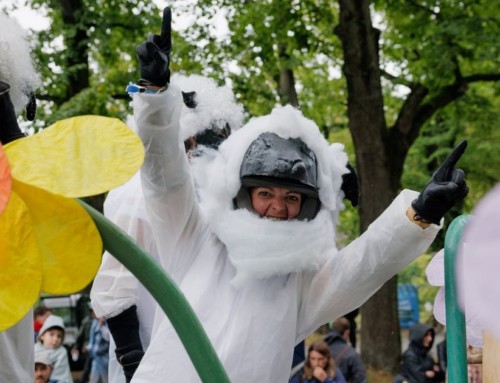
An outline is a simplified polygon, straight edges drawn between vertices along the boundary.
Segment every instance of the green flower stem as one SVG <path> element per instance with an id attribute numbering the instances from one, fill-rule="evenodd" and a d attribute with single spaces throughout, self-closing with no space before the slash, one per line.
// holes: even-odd
<path id="1" fill-rule="evenodd" d="M 130 271 L 152 295 L 166 314 L 175 329 L 203 383 L 231 383 L 212 345 L 194 312 L 185 297 L 175 284 L 150 256 L 145 252 L 125 233 L 96 210 L 79 199 L 80 204 L 85 208 L 94 221 L 101 235 L 104 248 Z"/>
<path id="2" fill-rule="evenodd" d="M 464 314 L 458 305 L 457 298 L 456 271 L 456 258 L 460 243 L 462 232 L 469 219 L 468 215 L 461 215 L 454 219 L 448 228 L 445 239 L 445 291 L 446 313 L 446 329 L 448 381 L 455 383 L 467 383 L 467 366 L 466 343 L 465 318 Z"/>

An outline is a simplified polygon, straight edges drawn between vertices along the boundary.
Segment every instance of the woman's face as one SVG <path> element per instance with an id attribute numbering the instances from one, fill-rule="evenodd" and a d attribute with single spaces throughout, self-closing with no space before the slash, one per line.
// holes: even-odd
<path id="1" fill-rule="evenodd" d="M 289 220 L 295 218 L 300 213 L 302 198 L 302 194 L 280 187 L 256 187 L 251 190 L 251 199 L 253 208 L 261 217 L 265 217 L 283 220 Z"/>
<path id="2" fill-rule="evenodd" d="M 319 367 L 325 369 L 325 368 L 327 364 L 327 358 L 320 353 L 316 351 L 312 350 L 308 355 L 308 357 L 309 363 L 312 369 Z"/>

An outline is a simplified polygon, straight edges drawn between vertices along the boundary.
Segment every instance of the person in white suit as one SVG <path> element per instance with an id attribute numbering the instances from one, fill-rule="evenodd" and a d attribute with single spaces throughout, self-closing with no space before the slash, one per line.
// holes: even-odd
<path id="1" fill-rule="evenodd" d="M 453 168 L 465 149 L 466 142 L 457 147 L 420 194 L 404 190 L 377 220 L 357 239 L 340 251 L 335 248 L 334 228 L 338 213 L 342 206 L 342 175 L 348 172 L 346 155 L 340 145 L 330 146 L 321 134 L 317 125 L 292 106 L 277 107 L 268 115 L 253 119 L 221 144 L 215 158 L 208 167 L 206 188 L 197 195 L 190 166 L 181 144 L 179 119 L 182 102 L 181 90 L 169 83 L 170 39 L 170 10 L 165 8 L 161 35 L 152 35 L 137 48 L 143 78 L 136 84 L 146 90 L 133 95 L 134 115 L 146 152 L 141 178 L 147 212 L 162 265 L 182 290 L 201 322 L 232 382 L 287 381 L 290 371 L 293 347 L 319 326 L 360 306 L 391 277 L 426 250 L 439 230 L 442 216 L 468 193 L 463 171 Z M 199 378 L 169 320 L 163 317 L 133 378 L 132 382 L 198 382 Z"/>
<path id="2" fill-rule="evenodd" d="M 112 335 L 110 347 L 109 383 L 119 383 L 129 381 L 150 341 L 153 330 L 156 305 L 150 294 L 129 271 L 106 251 L 93 284 L 90 297 L 96 314 L 107 319 Z M 185 76 L 177 74 L 172 77 L 172 83 L 182 89 L 183 104 L 180 121 L 181 127 L 181 139 L 188 154 L 193 171 L 197 173 L 197 188 L 203 187 L 205 166 L 213 158 L 218 146 L 227 136 L 241 127 L 244 115 L 242 106 L 235 102 L 234 95 L 228 86 L 218 86 L 214 80 L 200 75 Z M 104 204 L 104 215 L 128 234 L 149 254 L 160 262 L 152 232 L 146 212 L 139 172 L 131 180 L 109 193 Z M 118 353 L 122 359 L 122 365 L 117 359 L 115 337 L 118 343 Z M 136 127 L 133 118 L 129 118 L 127 122 L 136 131 Z"/>

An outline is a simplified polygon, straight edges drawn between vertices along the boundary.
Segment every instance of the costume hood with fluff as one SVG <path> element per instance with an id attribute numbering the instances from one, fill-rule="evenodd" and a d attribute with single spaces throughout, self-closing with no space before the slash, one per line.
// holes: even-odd
<path id="1" fill-rule="evenodd" d="M 338 213 L 344 206 L 342 202 L 343 196 L 341 190 L 342 174 L 347 173 L 347 156 L 341 144 L 329 144 L 324 138 L 314 122 L 304 117 L 300 111 L 290 106 L 276 108 L 268 115 L 252 119 L 241 129 L 233 134 L 220 146 L 217 156 L 208 170 L 208 184 L 201 197 L 202 206 L 215 233 L 227 247 L 229 257 L 238 272 L 234 282 L 238 283 L 250 278 L 264 278 L 276 275 L 309 270 L 317 270 L 324 261 L 326 250 L 335 247 L 334 234 L 334 225 L 337 220 Z M 283 138 L 300 138 L 316 156 L 318 192 L 321 203 L 321 209 L 315 218 L 309 221 L 275 221 L 261 218 L 245 209 L 234 209 L 233 200 L 241 188 L 240 171 L 243 158 L 249 146 L 264 132 L 271 132 Z"/>
<path id="2" fill-rule="evenodd" d="M 27 32 L 21 27 L 17 21 L 0 12 L 0 23 L 1 27 L 0 40 L 0 81 L 3 81 L 10 85 L 10 96 L 16 113 L 20 113 L 24 107 L 28 104 L 30 93 L 35 91 L 41 84 L 40 76 L 35 69 L 30 54 L 30 48 L 27 39 Z"/>
<path id="3" fill-rule="evenodd" d="M 180 132 L 180 140 L 184 141 L 189 138 L 203 132 L 208 129 L 215 129 L 224 127 L 226 123 L 230 126 L 232 133 L 242 127 L 244 115 L 243 107 L 235 101 L 234 95 L 231 89 L 226 86 L 218 86 L 214 80 L 200 75 L 192 75 L 186 76 L 178 74 L 173 74 L 171 78 L 171 84 L 177 86 L 181 91 L 186 93 L 195 92 L 193 99 L 196 107 L 189 107 L 183 104 L 180 120 L 181 131 Z M 127 123 L 133 130 L 137 132 L 137 127 L 132 116 L 128 116 Z"/>
<path id="4" fill-rule="evenodd" d="M 183 141 L 208 129 L 221 129 L 228 123 L 232 131 L 239 129 L 242 125 L 243 117 L 243 107 L 235 102 L 234 95 L 231 89 L 226 86 L 218 86 L 214 80 L 200 75 L 195 75 L 185 76 L 178 74 L 174 74 L 171 79 L 171 83 L 177 86 L 184 92 L 195 92 L 194 99 L 197 107 L 191 108 L 184 105 L 182 109 L 180 121 L 181 129 L 180 139 Z"/>

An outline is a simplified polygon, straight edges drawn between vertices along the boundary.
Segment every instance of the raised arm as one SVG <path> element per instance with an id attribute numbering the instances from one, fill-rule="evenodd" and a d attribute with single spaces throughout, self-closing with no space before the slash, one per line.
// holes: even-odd
<path id="1" fill-rule="evenodd" d="M 146 152 L 144 165 L 141 170 L 142 186 L 148 214 L 162 265 L 168 273 L 172 273 L 175 281 L 190 262 L 189 255 L 184 253 L 180 256 L 182 246 L 198 226 L 200 215 L 189 162 L 180 135 L 180 118 L 183 101 L 181 90 L 170 84 L 170 72 L 169 68 L 171 47 L 171 15 L 169 7 L 164 9 L 161 35 L 148 35 L 148 39 L 137 47 L 137 53 L 140 61 L 141 77 L 138 83 L 139 91 L 133 94 L 134 117 L 138 128 L 138 133 L 144 144 Z"/>
<path id="2" fill-rule="evenodd" d="M 308 281 L 304 281 L 304 292 L 300 315 L 305 319 L 298 322 L 306 324 L 305 328 L 299 330 L 302 338 L 319 326 L 360 306 L 370 297 L 388 280 L 413 260 L 426 251 L 439 231 L 442 218 L 444 214 L 467 195 L 468 191 L 463 170 L 454 168 L 467 146 L 467 142 L 463 141 L 452 152 L 434 174 L 420 194 L 408 190 L 402 192 L 384 212 L 369 227 L 361 236 L 337 253 L 333 250 L 323 268 Z"/>

